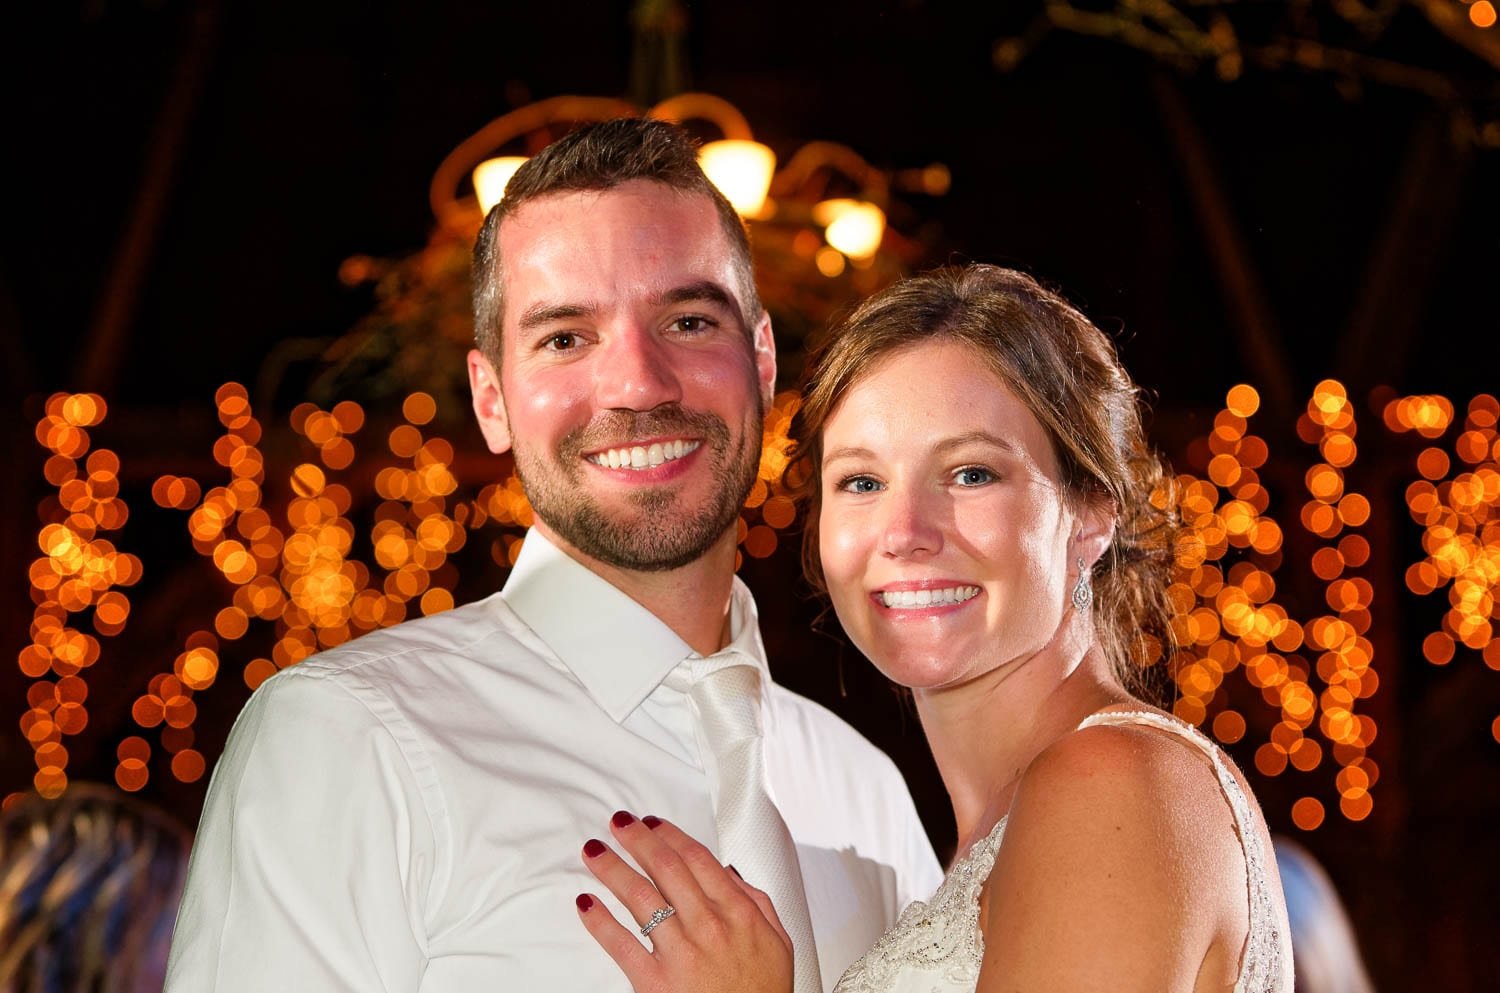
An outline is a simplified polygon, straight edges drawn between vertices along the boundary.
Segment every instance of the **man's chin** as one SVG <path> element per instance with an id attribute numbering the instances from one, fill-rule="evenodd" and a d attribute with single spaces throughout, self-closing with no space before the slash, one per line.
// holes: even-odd
<path id="1" fill-rule="evenodd" d="M 559 538 L 584 556 L 616 568 L 638 572 L 665 572 L 681 568 L 699 560 L 733 533 L 734 517 L 724 527 L 704 527 L 709 511 L 695 515 L 672 512 L 634 510 L 626 512 L 606 513 L 601 508 L 591 508 L 560 519 L 538 515 L 553 538 Z"/>

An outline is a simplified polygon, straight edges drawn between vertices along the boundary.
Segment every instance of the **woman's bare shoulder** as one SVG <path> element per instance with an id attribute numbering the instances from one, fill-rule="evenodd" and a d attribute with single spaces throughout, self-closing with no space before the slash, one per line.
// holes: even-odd
<path id="1" fill-rule="evenodd" d="M 1139 874 L 1156 859 L 1186 860 L 1186 868 L 1205 868 L 1197 863 L 1216 854 L 1238 864 L 1241 856 L 1233 812 L 1225 796 L 1208 751 L 1180 735 L 1139 724 L 1099 724 L 1068 733 L 1039 754 L 1020 778 L 1007 827 L 1007 841 L 1024 841 L 1032 831 L 1044 837 L 1039 843 L 1054 846 L 1072 843 L 1107 856 L 1115 850 Z M 1151 873 L 1160 877 L 1159 865 Z"/>
<path id="2" fill-rule="evenodd" d="M 984 894 L 987 967 L 1014 979 L 1071 973 L 1061 988 L 1189 989 L 1216 940 L 1234 928 L 1235 907 L 1243 915 L 1244 897 L 1232 904 L 1224 894 L 1245 892 L 1244 869 L 1232 812 L 1221 792 L 1211 760 L 1192 743 L 1152 728 L 1127 725 L 1096 725 L 1066 735 L 1038 755 L 1021 777 L 1008 817 L 1005 837 Z"/>

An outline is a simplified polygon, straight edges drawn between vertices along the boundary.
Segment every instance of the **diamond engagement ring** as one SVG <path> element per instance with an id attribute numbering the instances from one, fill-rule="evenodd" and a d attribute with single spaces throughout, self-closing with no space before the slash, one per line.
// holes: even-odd
<path id="1" fill-rule="evenodd" d="M 652 913 L 648 921 L 639 929 L 642 936 L 649 936 L 656 927 L 675 914 L 675 908 L 670 905 L 665 905 Z"/>

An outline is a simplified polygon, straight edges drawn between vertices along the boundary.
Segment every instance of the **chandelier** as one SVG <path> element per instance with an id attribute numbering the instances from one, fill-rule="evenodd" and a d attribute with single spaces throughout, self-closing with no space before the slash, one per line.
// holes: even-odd
<path id="1" fill-rule="evenodd" d="M 923 253 L 923 247 L 891 230 L 892 188 L 928 196 L 945 195 L 951 182 L 948 169 L 940 163 L 886 174 L 846 145 L 818 140 L 801 145 L 779 168 L 775 151 L 755 139 L 748 120 L 731 102 L 712 94 L 692 92 L 675 95 L 645 110 L 620 99 L 564 95 L 539 101 L 498 117 L 459 144 L 436 169 L 429 191 L 430 205 L 440 225 L 456 233 L 472 233 L 489 209 L 501 199 L 506 183 L 527 157 L 575 124 L 640 114 L 684 125 L 707 124 L 721 136 L 702 145 L 698 154 L 703 171 L 752 229 L 769 257 L 787 249 L 827 281 L 850 275 L 863 293 L 899 275 Z"/>

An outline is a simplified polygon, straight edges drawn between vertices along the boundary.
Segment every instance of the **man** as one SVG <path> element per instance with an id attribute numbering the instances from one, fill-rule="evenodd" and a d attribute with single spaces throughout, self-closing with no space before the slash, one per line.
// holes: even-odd
<path id="1" fill-rule="evenodd" d="M 745 233 L 731 207 L 704 177 L 682 132 L 658 121 L 622 119 L 575 132 L 527 162 L 487 221 L 476 251 L 476 350 L 468 357 L 475 413 L 492 452 L 511 451 L 537 519 L 504 590 L 486 600 L 375 634 L 309 659 L 262 685 L 238 721 L 209 791 L 174 945 L 168 993 L 216 990 L 621 990 L 626 981 L 577 920 L 573 896 L 596 887 L 579 853 L 619 809 L 664 816 L 714 847 L 722 825 L 715 805 L 752 794 L 775 799 L 773 832 L 796 840 L 763 873 L 787 872 L 799 891 L 782 916 L 812 923 L 798 961 L 826 986 L 890 924 L 901 905 L 934 889 L 939 872 L 900 779 L 887 759 L 828 712 L 769 683 L 752 597 L 733 575 L 737 510 L 754 479 L 776 362 L 770 324 L 755 294 Z M 750 751 L 756 771 L 736 777 L 700 691 L 725 667 L 752 674 L 746 698 L 764 736 Z"/>

